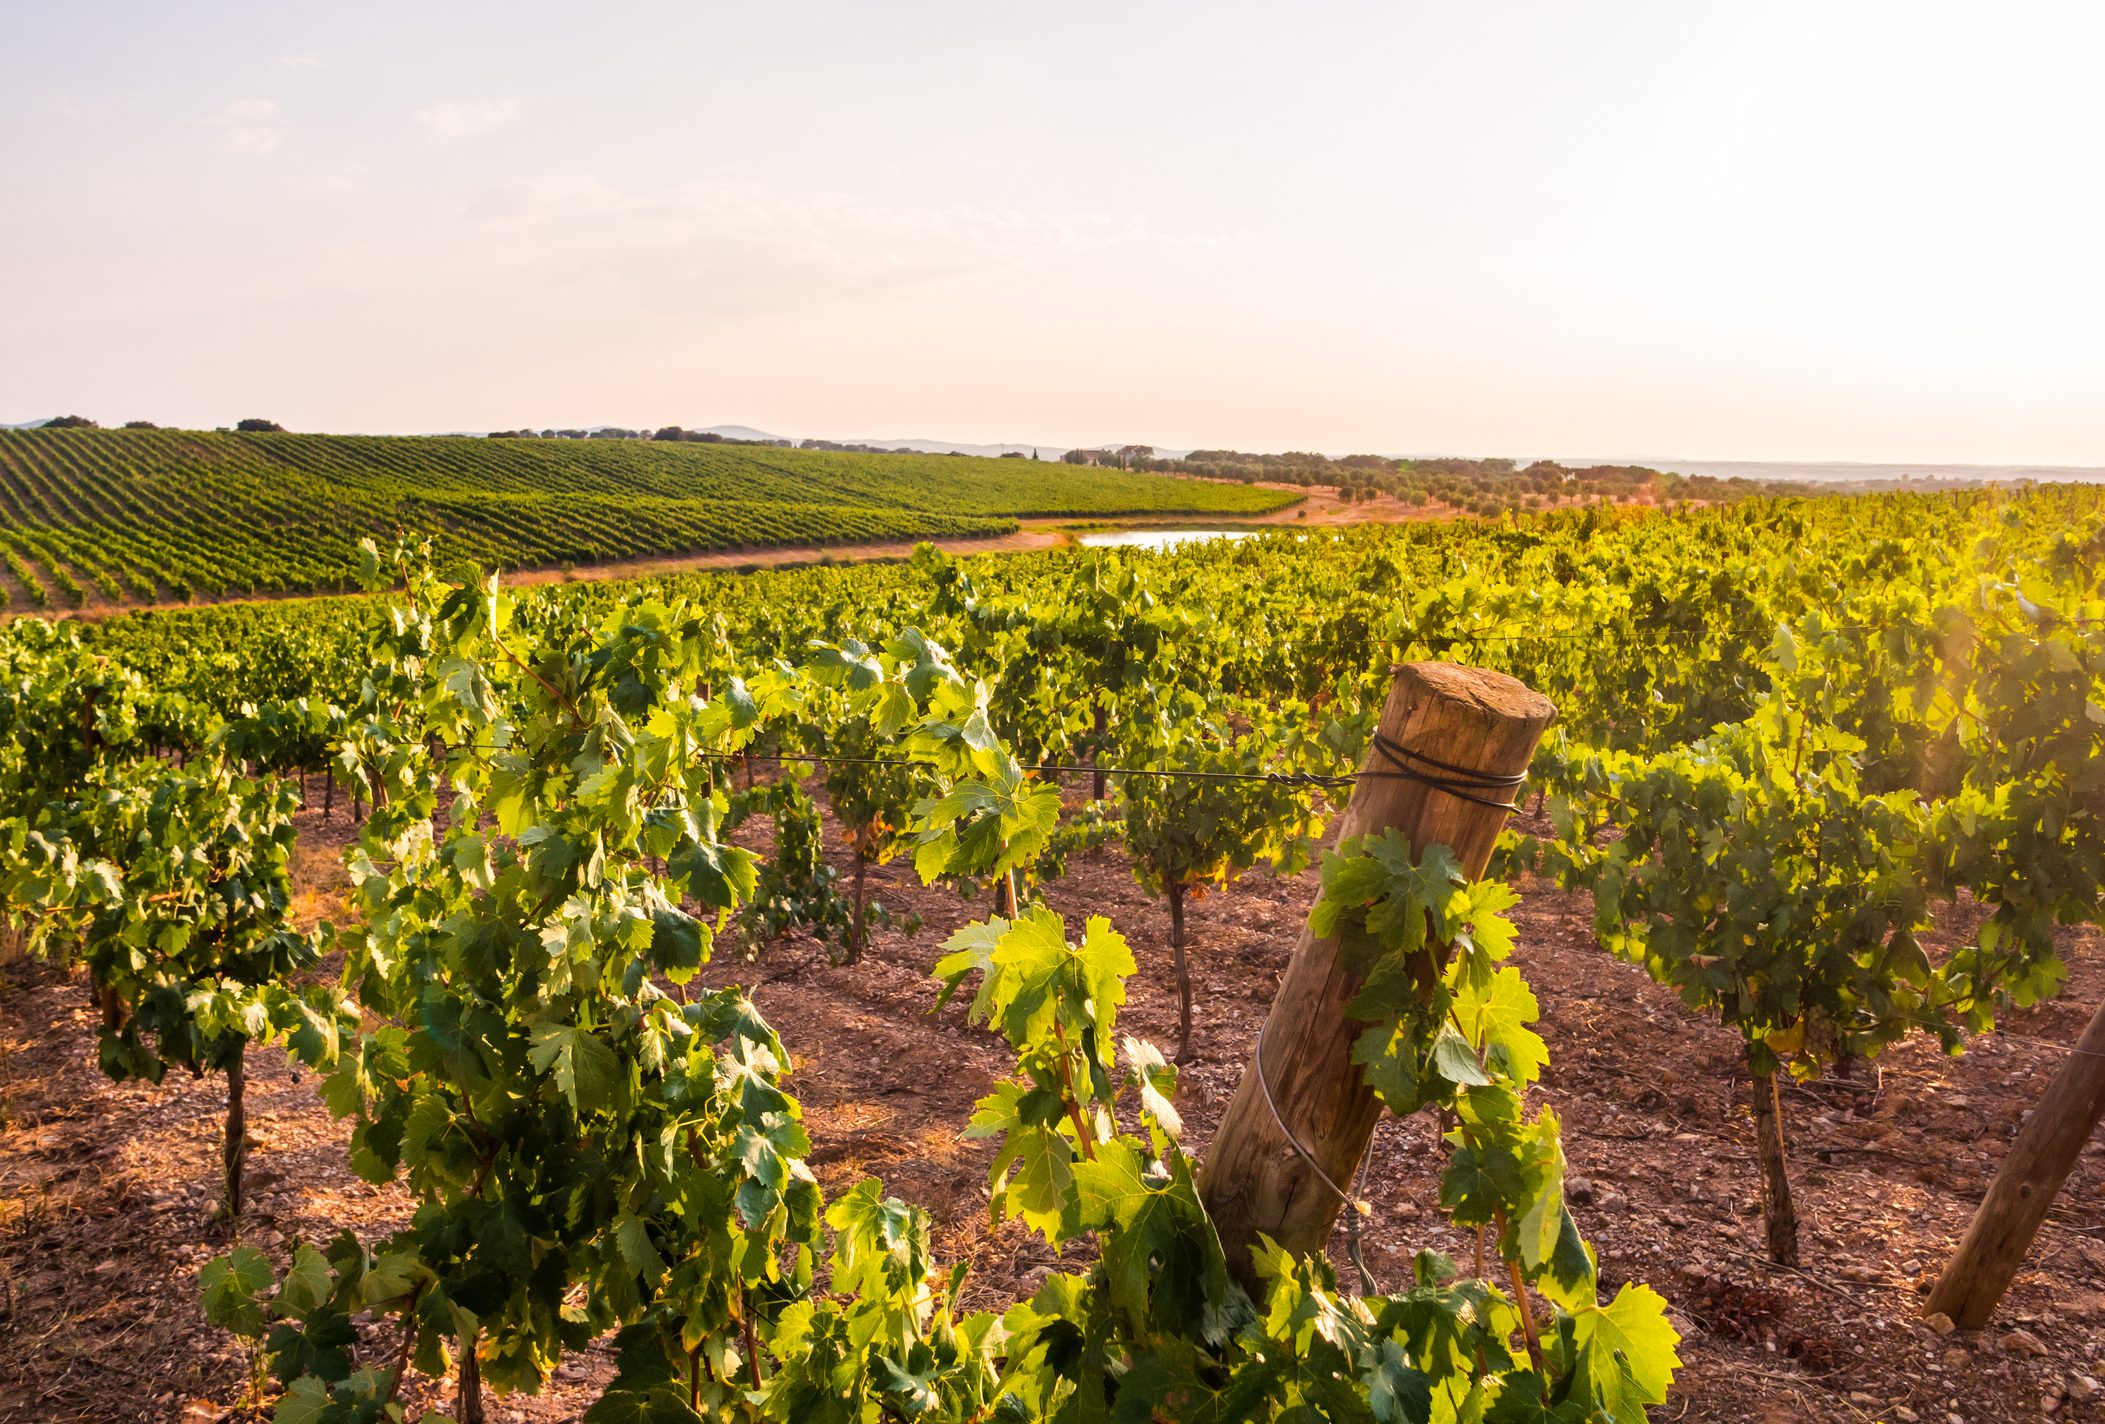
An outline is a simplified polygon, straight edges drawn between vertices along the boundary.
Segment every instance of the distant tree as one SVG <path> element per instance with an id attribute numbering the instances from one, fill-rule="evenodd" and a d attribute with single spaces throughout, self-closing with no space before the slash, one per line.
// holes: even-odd
<path id="1" fill-rule="evenodd" d="M 259 418 L 246 418 L 238 421 L 235 428 L 237 432 L 248 433 L 285 433 L 285 427 L 275 421 Z"/>
<path id="2" fill-rule="evenodd" d="M 126 421 L 122 428 L 126 429 L 155 430 L 160 428 L 155 422 L 142 420 Z"/>
<path id="3" fill-rule="evenodd" d="M 43 428 L 50 429 L 64 429 L 73 428 L 92 429 L 99 428 L 98 422 L 83 416 L 73 415 L 66 415 L 46 421 Z"/>
<path id="4" fill-rule="evenodd" d="M 1021 452 L 1013 451 L 1008 452 L 1004 452 L 998 457 L 1004 459 L 1021 459 L 1025 458 Z M 1034 454 L 1032 458 L 1036 458 Z"/>
<path id="5" fill-rule="evenodd" d="M 1074 465 L 1083 465 L 1091 463 L 1086 453 L 1078 449 L 1071 449 L 1061 457 L 1063 462 Z"/>
<path id="6" fill-rule="evenodd" d="M 674 425 L 669 425 L 656 431 L 652 438 L 656 441 L 665 441 L 676 442 L 683 441 L 689 438 L 688 433 L 681 427 Z"/>

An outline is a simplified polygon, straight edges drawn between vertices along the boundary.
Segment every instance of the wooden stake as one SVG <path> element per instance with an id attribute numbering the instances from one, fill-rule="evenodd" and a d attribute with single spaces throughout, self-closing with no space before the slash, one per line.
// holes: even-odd
<path id="1" fill-rule="evenodd" d="M 457 1364 L 456 1424 L 487 1424 L 477 1347 L 480 1334 L 476 1333 L 463 1333 L 459 1338 L 459 1356 Z"/>
<path id="2" fill-rule="evenodd" d="M 1754 1073 L 1750 1070 L 1751 1092 L 1766 1244 L 1770 1261 L 1795 1268 L 1799 1263 L 1799 1226 L 1788 1176 L 1780 1097 L 1775 1073 Z"/>
<path id="3" fill-rule="evenodd" d="M 1186 950 L 1184 911 L 1185 886 L 1173 879 L 1166 888 L 1171 920 L 1170 940 L 1179 1005 L 1178 1047 L 1173 1061 L 1180 1065 L 1187 1063 L 1191 1055 L 1192 1019 L 1192 989 Z"/>
<path id="4" fill-rule="evenodd" d="M 226 1068 L 227 1103 L 222 1152 L 222 1185 L 223 1207 L 228 1221 L 238 1221 L 243 1209 L 242 1188 L 247 1149 L 245 1106 L 245 1041 L 237 1044 L 234 1054 Z"/>
<path id="5" fill-rule="evenodd" d="M 1269 1104 L 1254 1054 L 1203 1163 L 1198 1185 L 1235 1273 L 1249 1286 L 1256 1286 L 1250 1253 L 1262 1233 L 1295 1253 L 1323 1250 L 1343 1202 L 1290 1144 L 1282 1118 L 1332 1183 L 1349 1184 L 1383 1108 L 1351 1059 L 1352 1044 L 1365 1026 L 1345 1013 L 1360 984 L 1339 959 L 1336 943 L 1304 931 L 1271 1007 L 1262 1065 L 1270 1085 Z M 1523 774 L 1556 709 L 1548 700 L 1502 672 L 1438 663 L 1398 666 L 1379 725 L 1380 735 L 1404 750 L 1490 779 Z M 1396 828 L 1417 851 L 1430 844 L 1446 844 L 1468 876 L 1482 875 L 1506 818 L 1501 792 L 1471 793 L 1475 800 L 1415 779 L 1380 774 L 1361 778 L 1337 826 L 1337 841 Z M 1363 769 L 1376 773 L 1396 770 L 1386 753 L 1371 746 Z"/>
<path id="6" fill-rule="evenodd" d="M 2101 1004 L 2076 1046 L 2039 1101 L 2005 1157 L 1962 1242 L 1929 1296 L 1924 1314 L 1945 1314 L 1961 1329 L 1975 1329 L 1987 1323 L 2012 1282 L 2056 1195 L 2105 1113 L 2105 1004 Z"/>

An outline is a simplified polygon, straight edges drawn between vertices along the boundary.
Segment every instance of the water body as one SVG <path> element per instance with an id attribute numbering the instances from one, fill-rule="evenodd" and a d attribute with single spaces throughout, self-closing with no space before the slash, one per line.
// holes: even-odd
<path id="1" fill-rule="evenodd" d="M 1251 537 L 1255 530 L 1177 530 L 1132 529 L 1116 531 L 1082 534 L 1077 542 L 1084 547 L 1124 547 L 1166 549 L 1189 543 L 1220 539 L 1237 540 Z"/>

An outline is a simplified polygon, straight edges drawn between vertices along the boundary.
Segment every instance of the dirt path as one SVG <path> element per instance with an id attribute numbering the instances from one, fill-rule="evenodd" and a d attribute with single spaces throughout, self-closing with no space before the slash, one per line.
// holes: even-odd
<path id="1" fill-rule="evenodd" d="M 1760 1227 L 1737 1035 L 1688 1013 L 1675 996 L 1594 947 L 1587 900 L 1527 882 L 1518 918 L 1521 962 L 1539 997 L 1553 1062 L 1538 1096 L 1563 1119 L 1573 1210 L 1599 1252 L 1604 1287 L 1645 1280 L 1665 1294 L 1686 1337 L 1680 1386 L 1661 1418 L 1694 1421 L 1993 1421 L 2040 1417 L 2044 1403 L 2105 1374 L 2105 1144 L 2093 1143 L 2065 1191 L 1994 1330 L 1946 1340 L 1916 1322 L 1921 1292 L 1955 1242 L 2018 1121 L 2053 1072 L 2054 1053 L 2012 1038 L 1990 1038 L 1954 1061 L 1920 1041 L 1901 1045 L 1861 1078 L 1789 1089 L 1786 1108 L 1805 1235 L 1805 1270 L 1779 1273 L 1760 1263 Z M 197 1309 L 195 1271 L 225 1240 L 208 1220 L 220 1082 L 111 1085 L 98 1075 L 84 983 L 59 971 L 16 963 L 0 996 L 0 1104 L 0 1420 L 205 1421 L 239 1395 L 242 1361 Z M 808 939 L 770 944 L 756 962 L 718 960 L 706 981 L 745 983 L 791 1049 L 819 1176 L 831 1196 L 868 1174 L 934 1213 L 945 1255 L 972 1261 L 969 1304 L 994 1308 L 1035 1287 L 1054 1258 L 1034 1237 L 988 1223 L 985 1174 L 992 1148 L 959 1137 L 974 1100 L 1004 1071 L 1004 1053 L 953 1004 L 938 1015 L 928 968 L 951 929 L 986 910 L 919 886 L 901 862 L 872 872 L 874 894 L 924 919 L 918 935 L 878 931 L 863 966 L 838 968 Z M 1249 1052 L 1316 888 L 1313 874 L 1285 882 L 1261 874 L 1194 905 L 1197 1054 L 1178 1091 L 1190 1146 L 1202 1153 Z M 250 1087 L 260 1191 L 242 1238 L 280 1254 L 290 1239 L 383 1231 L 408 1215 L 407 1192 L 361 1184 L 347 1170 L 344 1132 L 276 1052 L 257 1052 Z M 1439 1223 L 1440 1152 L 1431 1122 L 1384 1122 L 1372 1150 L 1365 1259 L 1384 1286 L 1406 1280 L 1414 1251 L 1435 1248 L 1467 1263 L 1475 1243 Z M 1078 856 L 1046 899 L 1071 920 L 1106 913 L 1142 962 L 1120 1030 L 1168 1044 L 1177 1018 L 1166 962 L 1167 912 L 1142 894 L 1119 851 Z M 2012 1015 L 2007 1026 L 2033 1038 L 2069 1042 L 2105 989 L 2105 946 L 2086 932 L 2071 935 L 2072 980 L 2062 1001 Z M 603 1346 L 572 1362 L 544 1396 L 493 1401 L 493 1420 L 574 1421 L 612 1373 Z M 303 912 L 327 909 L 346 816 L 301 815 Z M 2105 1406 L 2070 1395 L 2049 1418 L 2098 1420 Z M 421 1381 L 416 1399 L 443 1406 L 447 1387 Z"/>

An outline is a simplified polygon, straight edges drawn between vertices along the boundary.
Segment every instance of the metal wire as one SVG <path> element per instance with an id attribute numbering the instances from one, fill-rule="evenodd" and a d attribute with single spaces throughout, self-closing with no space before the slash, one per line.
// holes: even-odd
<path id="1" fill-rule="evenodd" d="M 1362 773 L 1392 775 L 1421 783 L 1458 799 L 1510 813 L 1518 810 L 1516 802 L 1494 799 L 1477 793 L 1492 791 L 1515 791 L 1526 782 L 1526 772 L 1507 774 L 1484 773 L 1452 764 L 1402 746 L 1377 729 L 1372 738 L 1372 746 L 1390 762 L 1394 770 L 1389 773 Z M 1418 766 L 1431 767 L 1431 771 L 1419 770 Z"/>
<path id="2" fill-rule="evenodd" d="M 2059 1042 L 2007 1029 L 1992 1022 L 1987 1030 L 1967 1035 L 1976 1046 L 1991 1038 L 2000 1038 L 2015 1044 L 2027 1045 L 2036 1049 L 2078 1057 L 2105 1059 L 2105 1052 L 2083 1048 L 2079 1044 Z M 1956 1027 L 1965 1032 L 1963 1025 L 1954 1025 L 1949 1022 L 1894 1012 L 1891 1017 L 1929 1029 L 1940 1029 Z"/>
<path id="3" fill-rule="evenodd" d="M 1302 789 L 1336 789 L 1351 786 L 1366 778 L 1408 780 L 1479 805 L 1510 812 L 1518 809 L 1514 802 L 1490 799 L 1477 792 L 1516 789 L 1526 782 L 1526 773 L 1495 775 L 1471 771 L 1407 749 L 1377 731 L 1372 743 L 1390 763 L 1389 769 L 1371 768 L 1352 774 L 1331 775 L 1303 772 L 1235 772 L 1179 768 L 1123 767 L 1060 763 L 1021 764 L 1023 770 L 1040 773 L 1088 774 L 1259 783 Z M 820 765 L 870 765 L 922 770 L 938 770 L 936 763 L 916 759 L 805 753 L 739 753 L 699 752 L 701 759 L 732 763 L 750 761 Z"/>
<path id="4" fill-rule="evenodd" d="M 1368 1143 L 1361 1156 L 1353 1187 L 1358 1204 L 1369 1207 L 1369 1212 L 1353 1211 L 1346 1214 L 1347 1254 L 1359 1277 L 1361 1296 L 1377 1296 L 1383 1294 L 1377 1281 L 1363 1257 L 1362 1217 L 1371 1214 L 1371 1205 L 1365 1198 L 1366 1180 L 1372 1162 L 1374 1138 L 1381 1123 L 1377 1120 L 1374 1133 L 1370 1133 Z"/>
<path id="5" fill-rule="evenodd" d="M 1254 782 L 1300 788 L 1333 789 L 1352 785 L 1357 778 L 1353 775 L 1330 776 L 1304 772 L 1275 772 L 1253 773 L 1171 768 L 1137 768 L 1058 763 L 1021 764 L 1023 770 L 1041 773 L 1099 774 L 1109 776 L 1149 776 L 1162 778 Z M 727 753 L 705 752 L 697 754 L 704 759 L 732 762 L 747 760 L 787 763 L 893 766 L 907 769 L 938 770 L 937 763 L 916 759 L 789 753 Z"/>
<path id="6" fill-rule="evenodd" d="M 1269 1014 L 1260 1029 L 1257 1041 L 1254 1066 L 1264 1102 L 1287 1142 L 1322 1183 L 1344 1204 L 1363 1215 L 1372 1212 L 1369 1204 L 1341 1189 L 1287 1124 L 1276 1106 L 1264 1061 L 1264 1045 L 1270 1022 Z"/>

